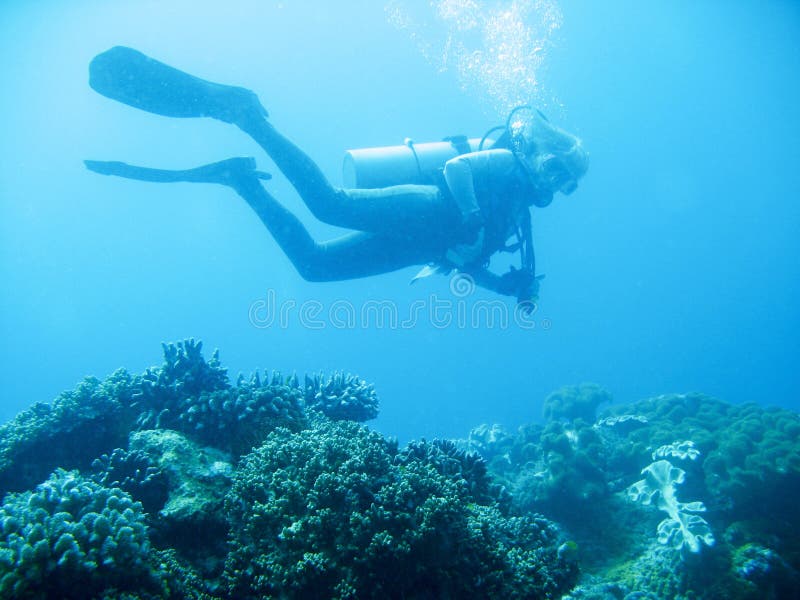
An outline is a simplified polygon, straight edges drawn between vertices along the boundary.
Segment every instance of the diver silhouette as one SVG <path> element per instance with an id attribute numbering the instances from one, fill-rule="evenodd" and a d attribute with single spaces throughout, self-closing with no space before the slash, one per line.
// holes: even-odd
<path id="1" fill-rule="evenodd" d="M 578 138 L 552 125 L 539 111 L 531 111 L 533 117 L 524 127 L 513 130 L 510 117 L 502 135 L 487 149 L 483 149 L 488 133 L 477 147 L 467 139 L 452 139 L 447 146 L 450 158 L 422 173 L 418 149 L 409 143 L 408 149 L 420 176 L 418 181 L 380 187 L 345 189 L 333 187 L 314 161 L 275 128 L 255 93 L 247 89 L 206 81 L 152 59 L 134 49 L 118 46 L 96 56 L 90 64 L 90 86 L 100 94 L 148 112 L 171 117 L 211 117 L 237 126 L 259 144 L 297 191 L 314 216 L 325 223 L 354 230 L 338 238 L 318 244 L 299 220 L 268 192 L 261 182 L 271 176 L 256 169 L 254 158 L 233 158 L 188 170 L 168 170 L 139 167 L 120 162 L 85 161 L 87 167 L 97 173 L 147 181 L 215 183 L 231 187 L 250 205 L 303 278 L 310 281 L 335 281 L 376 275 L 415 265 L 425 265 L 419 276 L 457 271 L 470 275 L 478 285 L 523 302 L 537 299 L 540 276 L 536 276 L 529 207 L 547 207 L 556 192 L 571 194 L 588 168 L 588 157 Z M 488 269 L 491 256 L 500 251 L 520 252 L 521 264 L 500 276 Z"/>

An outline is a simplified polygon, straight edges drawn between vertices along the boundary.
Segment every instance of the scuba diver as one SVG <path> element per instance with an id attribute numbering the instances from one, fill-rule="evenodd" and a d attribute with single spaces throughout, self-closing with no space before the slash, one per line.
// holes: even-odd
<path id="1" fill-rule="evenodd" d="M 256 213 L 302 277 L 309 281 L 337 281 L 380 274 L 415 265 L 426 265 L 415 279 L 434 273 L 460 272 L 471 276 L 476 284 L 503 295 L 513 296 L 521 303 L 537 300 L 540 276 L 536 275 L 529 207 L 547 207 L 556 193 L 571 194 L 588 168 L 588 157 L 578 138 L 554 126 L 537 110 L 528 124 L 517 128 L 511 123 L 515 110 L 504 127 L 494 128 L 478 143 L 460 136 L 443 143 L 449 151 L 442 163 L 423 173 L 420 146 L 406 144 L 418 175 L 413 181 L 378 187 L 374 185 L 342 189 L 332 186 L 315 162 L 274 127 L 255 93 L 245 88 L 209 82 L 176 69 L 129 48 L 117 46 L 95 57 L 90 64 L 90 86 L 102 95 L 148 112 L 171 117 L 209 117 L 236 125 L 259 144 L 287 178 L 315 217 L 326 223 L 354 231 L 322 243 L 315 242 L 297 217 L 280 204 L 261 183 L 271 175 L 257 170 L 253 158 L 234 158 L 188 170 L 151 169 L 119 162 L 85 161 L 88 168 L 98 173 L 148 181 L 218 183 L 234 189 Z M 503 252 L 520 252 L 520 265 L 499 276 L 488 269 L 491 256 Z M 504 130 L 488 149 L 483 149 L 492 132 Z"/>

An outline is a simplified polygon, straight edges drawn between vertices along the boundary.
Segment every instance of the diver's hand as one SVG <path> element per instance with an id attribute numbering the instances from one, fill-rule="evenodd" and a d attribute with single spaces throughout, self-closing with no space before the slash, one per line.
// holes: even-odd
<path id="1" fill-rule="evenodd" d="M 520 304 L 525 303 L 526 311 L 531 313 L 533 304 L 538 300 L 539 284 L 539 278 L 535 277 L 533 273 L 525 269 L 517 269 L 512 266 L 510 270 L 500 277 L 500 293 L 511 296 L 515 296 Z"/>
<path id="2" fill-rule="evenodd" d="M 482 258 L 485 235 L 485 228 L 481 226 L 477 233 L 473 242 L 459 244 L 449 249 L 446 253 L 445 258 L 456 267 L 461 268 L 472 265 Z"/>

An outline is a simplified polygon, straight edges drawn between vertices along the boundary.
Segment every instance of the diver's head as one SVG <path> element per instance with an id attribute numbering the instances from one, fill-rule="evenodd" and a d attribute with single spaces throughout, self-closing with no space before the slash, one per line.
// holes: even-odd
<path id="1" fill-rule="evenodd" d="M 533 203 L 546 206 L 552 199 L 552 195 L 559 191 L 567 196 L 576 190 L 580 179 L 588 170 L 589 159 L 580 139 L 573 135 L 551 124 L 540 112 L 536 111 L 532 120 L 526 127 L 523 135 L 525 162 L 538 196 Z"/>

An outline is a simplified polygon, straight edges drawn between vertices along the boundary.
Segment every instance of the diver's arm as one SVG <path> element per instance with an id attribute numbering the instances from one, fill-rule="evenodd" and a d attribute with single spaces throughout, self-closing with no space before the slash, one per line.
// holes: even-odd
<path id="1" fill-rule="evenodd" d="M 502 295 L 515 297 L 519 303 L 535 301 L 538 297 L 538 291 L 539 287 L 538 280 L 534 275 L 525 269 L 517 269 L 513 267 L 503 275 L 498 275 L 483 267 L 458 269 L 472 278 L 476 285 Z"/>
<path id="2" fill-rule="evenodd" d="M 481 287 L 502 295 L 515 295 L 503 285 L 502 277 L 490 271 L 489 269 L 481 267 L 475 268 L 468 268 L 460 269 L 460 271 L 471 277 L 475 284 Z"/>
<path id="3" fill-rule="evenodd" d="M 515 177 L 518 169 L 517 159 L 510 151 L 503 149 L 493 149 L 460 155 L 446 162 L 444 169 L 445 181 L 462 216 L 462 222 L 467 223 L 479 216 L 481 221 L 491 215 L 481 215 L 481 206 L 477 197 L 493 193 L 497 185 L 504 185 L 508 178 Z"/>
<path id="4" fill-rule="evenodd" d="M 444 172 L 445 181 L 461 214 L 463 223 L 467 221 L 471 216 L 480 214 L 480 209 L 475 191 L 473 175 L 473 167 L 467 155 L 462 155 L 448 161 L 445 165 Z"/>

